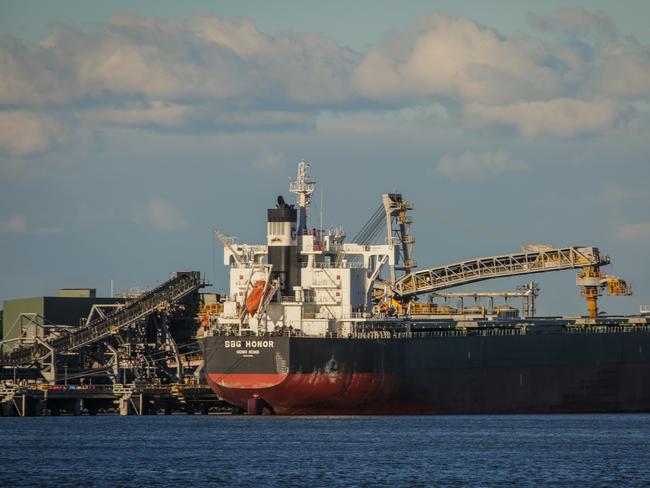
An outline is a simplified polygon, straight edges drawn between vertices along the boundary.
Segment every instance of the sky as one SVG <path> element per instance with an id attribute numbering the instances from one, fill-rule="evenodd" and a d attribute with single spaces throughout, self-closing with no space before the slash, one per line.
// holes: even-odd
<path id="1" fill-rule="evenodd" d="M 214 227 L 245 242 L 265 241 L 265 211 L 286 188 L 300 158 L 309 160 L 318 191 L 314 199 L 313 224 L 317 226 L 322 207 L 326 227 L 342 226 L 353 236 L 380 203 L 382 191 L 401 191 L 414 205 L 415 256 L 420 268 L 476 257 L 515 252 L 528 243 L 595 246 L 612 257 L 612 265 L 603 270 L 633 283 L 633 297 L 603 297 L 600 308 L 609 313 L 637 313 L 641 304 L 650 304 L 650 34 L 646 25 L 650 7 L 647 1 L 534 2 L 372 1 L 341 2 L 281 1 L 61 1 L 0 0 L 0 300 L 51 294 L 64 287 L 94 287 L 107 296 L 112 279 L 116 290 L 152 287 L 179 269 L 201 270 L 219 291 L 227 285 L 221 246 L 211 233 Z M 532 276 L 540 286 L 539 313 L 574 315 L 586 313 L 572 271 Z M 471 289 L 508 290 L 532 278 L 520 277 L 472 285 Z"/>

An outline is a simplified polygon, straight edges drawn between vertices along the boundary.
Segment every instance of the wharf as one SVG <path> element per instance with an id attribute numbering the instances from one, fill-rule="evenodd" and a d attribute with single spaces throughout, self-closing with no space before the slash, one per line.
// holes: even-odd
<path id="1" fill-rule="evenodd" d="M 188 414 L 230 411 L 230 406 L 218 398 L 208 386 L 202 385 L 173 384 L 169 385 L 134 384 L 92 385 L 17 385 L 10 382 L 2 382 L 0 386 L 0 416 L 33 416 L 71 414 L 76 416 L 84 414 L 92 415 L 107 413 L 126 415 L 148 415 L 180 413 Z"/>

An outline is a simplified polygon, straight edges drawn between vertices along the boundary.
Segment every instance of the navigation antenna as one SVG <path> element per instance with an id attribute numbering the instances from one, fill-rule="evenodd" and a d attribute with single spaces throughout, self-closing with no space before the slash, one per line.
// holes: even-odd
<path id="1" fill-rule="evenodd" d="M 311 180 L 308 171 L 310 165 L 309 162 L 303 159 L 299 161 L 296 181 L 290 183 L 289 191 L 297 195 L 297 200 L 299 215 L 298 230 L 298 234 L 301 235 L 305 234 L 307 227 L 307 208 L 309 207 L 311 200 L 311 196 L 315 190 L 315 182 Z"/>

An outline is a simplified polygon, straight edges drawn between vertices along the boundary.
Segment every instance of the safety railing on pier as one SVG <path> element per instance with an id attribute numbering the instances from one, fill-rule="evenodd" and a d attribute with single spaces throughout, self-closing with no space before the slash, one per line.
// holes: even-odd
<path id="1" fill-rule="evenodd" d="M 71 351 L 105 338 L 159 310 L 161 310 L 197 290 L 204 285 L 199 272 L 177 272 L 174 277 L 121 308 L 116 310 L 104 317 L 99 318 L 71 332 L 67 332 L 62 336 L 55 339 L 16 350 L 9 355 L 9 364 L 25 364 L 49 354 L 50 348 L 57 352 Z"/>

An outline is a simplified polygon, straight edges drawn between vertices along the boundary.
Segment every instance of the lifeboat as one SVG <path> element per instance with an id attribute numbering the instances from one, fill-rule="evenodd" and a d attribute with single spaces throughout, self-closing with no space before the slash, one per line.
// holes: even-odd
<path id="1" fill-rule="evenodd" d="M 263 297 L 266 286 L 266 282 L 262 280 L 259 280 L 254 283 L 253 288 L 248 297 L 246 301 L 246 309 L 249 315 L 254 315 L 259 308 L 260 303 Z"/>

